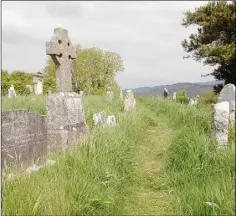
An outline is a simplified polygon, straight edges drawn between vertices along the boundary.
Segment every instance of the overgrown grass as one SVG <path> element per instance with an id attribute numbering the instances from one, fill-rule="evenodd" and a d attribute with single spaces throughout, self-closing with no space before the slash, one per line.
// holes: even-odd
<path id="1" fill-rule="evenodd" d="M 210 123 L 211 119 L 211 107 L 206 105 L 200 105 L 196 107 L 191 107 L 187 105 L 180 104 L 167 100 L 158 100 L 153 98 L 146 100 L 145 104 L 158 116 L 166 116 L 170 126 L 174 132 L 171 141 L 171 145 L 168 152 L 168 162 L 167 171 L 171 180 L 176 199 L 174 204 L 176 214 L 183 215 L 235 215 L 235 197 L 233 192 L 235 185 L 235 146 L 230 144 L 228 149 L 216 149 L 216 143 L 212 140 Z M 229 144 L 235 143 L 235 136 L 233 136 L 235 129 L 231 128 Z"/>
<path id="2" fill-rule="evenodd" d="M 140 186 L 154 190 L 171 189 L 175 198 L 173 204 L 175 215 L 234 215 L 235 211 L 233 193 L 235 177 L 235 160 L 234 145 L 235 141 L 234 128 L 230 128 L 229 149 L 217 149 L 216 145 L 211 136 L 211 106 L 200 102 L 196 107 L 152 97 L 138 98 L 137 103 L 137 110 L 135 115 L 121 115 L 122 103 L 115 99 L 111 101 L 105 97 L 97 96 L 85 96 L 83 99 L 86 118 L 87 123 L 92 126 L 92 113 L 104 111 L 117 117 L 118 127 L 93 127 L 89 136 L 78 145 L 70 147 L 66 153 L 56 153 L 50 157 L 56 160 L 56 165 L 28 176 L 19 177 L 7 183 L 3 180 L 2 203 L 3 215 L 64 215 L 87 214 L 93 215 L 102 214 L 129 214 L 122 209 L 135 209 L 135 207 L 130 208 L 126 207 L 127 199 L 135 199 L 132 189 Z M 168 183 L 164 184 L 162 177 L 153 175 L 145 177 L 145 172 L 136 173 L 135 169 L 138 149 L 141 144 L 144 146 L 150 142 L 147 132 L 148 127 L 163 128 L 156 133 L 163 133 L 162 137 L 167 136 L 166 130 L 167 126 L 171 129 L 170 142 L 164 169 Z M 27 108 L 27 98 L 25 104 L 18 102 L 14 106 L 18 108 Z M 153 149 L 153 156 L 160 157 L 158 149 Z M 37 106 L 31 106 L 31 111 L 37 111 Z M 151 210 L 152 206 L 145 204 L 145 208 Z M 44 99 L 38 101 L 43 107 Z M 151 146 L 155 147 L 154 136 Z M 11 106 L 4 104 L 5 110 Z M 138 203 L 140 208 L 143 203 Z"/>
<path id="3" fill-rule="evenodd" d="M 122 210 L 125 203 L 123 200 L 133 182 L 132 178 L 134 167 L 133 165 L 134 155 L 139 144 L 144 141 L 144 132 L 146 128 L 146 124 L 142 119 L 142 115 L 137 113 L 135 116 L 116 116 L 119 125 L 115 127 L 94 128 L 88 137 L 78 146 L 71 146 L 66 154 L 60 153 L 50 156 L 57 161 L 55 166 L 42 170 L 29 176 L 22 176 L 15 179 L 8 183 L 3 180 L 2 204 L 3 215 L 30 215 L 34 214 L 41 215 L 64 215 L 87 214 L 97 215 L 98 214 L 119 214 Z M 118 112 L 123 107 L 116 105 L 120 102 L 112 101 L 108 101 L 94 97 L 85 99 L 88 121 L 90 121 L 91 113 L 104 110 L 113 114 Z"/>
<path id="4" fill-rule="evenodd" d="M 42 115 L 45 115 L 46 113 L 46 109 L 45 104 L 46 106 L 45 96 L 41 96 L 32 95 L 28 96 L 18 96 L 14 98 L 10 98 L 10 99 L 6 96 L 2 96 L 2 111 L 6 111 L 18 109 L 25 109 L 29 111 L 30 112 L 36 112 Z"/>

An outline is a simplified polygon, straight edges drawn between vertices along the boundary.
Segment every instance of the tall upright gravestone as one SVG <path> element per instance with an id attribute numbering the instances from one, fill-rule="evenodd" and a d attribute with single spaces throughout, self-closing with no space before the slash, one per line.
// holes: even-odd
<path id="1" fill-rule="evenodd" d="M 51 41 L 46 43 L 46 54 L 51 56 L 55 64 L 56 74 L 56 92 L 51 94 L 46 97 L 46 110 L 47 120 L 48 140 L 48 144 L 49 150 L 65 150 L 68 144 L 75 144 L 78 140 L 81 134 L 86 133 L 88 129 L 86 125 L 83 107 L 82 100 L 80 95 L 72 91 L 72 63 L 76 56 L 76 51 L 71 42 L 68 36 L 68 30 L 60 28 L 55 28 L 53 38 L 52 36 Z"/>

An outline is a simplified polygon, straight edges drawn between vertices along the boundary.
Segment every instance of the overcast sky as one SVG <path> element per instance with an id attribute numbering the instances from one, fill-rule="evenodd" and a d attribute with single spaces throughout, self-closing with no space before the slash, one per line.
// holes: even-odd
<path id="1" fill-rule="evenodd" d="M 8 2 L 4 1 L 2 4 L 2 68 L 10 71 L 15 70 L 23 70 L 27 72 L 34 72 L 41 71 L 45 65 L 46 59 L 46 49 L 45 42 L 50 40 L 53 34 L 54 28 L 59 27 L 67 29 L 71 40 L 73 44 L 81 44 L 83 48 L 95 47 L 119 53 L 124 61 L 125 71 L 119 74 L 116 78 L 121 88 L 133 88 L 143 86 L 153 86 L 178 82 L 191 82 L 208 81 L 213 80 L 213 77 L 202 78 L 200 74 L 205 74 L 211 72 L 212 68 L 201 64 L 191 59 L 182 59 L 185 54 L 180 42 L 192 33 L 196 31 L 195 27 L 184 28 L 181 24 L 183 16 L 183 12 L 187 10 L 195 10 L 193 9 L 208 2 L 187 1 L 173 2 L 150 1 L 150 2 L 141 1 L 113 2 L 94 2 L 90 1 L 82 2 L 46 2 L 41 1 L 33 2 L 25 2 L 21 1 L 13 2 Z"/>

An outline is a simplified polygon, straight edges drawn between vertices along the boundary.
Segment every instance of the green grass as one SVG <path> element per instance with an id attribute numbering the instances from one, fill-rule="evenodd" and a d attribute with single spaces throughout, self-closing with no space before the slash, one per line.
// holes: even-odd
<path id="1" fill-rule="evenodd" d="M 211 137 L 211 106 L 202 103 L 195 106 L 190 106 L 152 97 L 140 97 L 137 101 L 137 110 L 135 115 L 121 115 L 122 103 L 116 99 L 110 101 L 106 97 L 94 96 L 83 97 L 86 120 L 92 130 L 88 137 L 82 140 L 80 145 L 71 146 L 65 154 L 59 152 L 49 157 L 56 160 L 56 165 L 28 176 L 21 176 L 8 183 L 3 180 L 2 201 L 2 215 L 64 215 L 87 214 L 91 215 L 124 214 L 150 214 L 161 215 L 165 214 L 184 215 L 234 215 L 235 211 L 233 194 L 235 175 L 235 155 L 234 148 L 235 138 L 234 133 L 236 128 L 230 128 L 229 148 L 217 150 L 215 141 Z M 119 126 L 113 127 L 92 127 L 92 114 L 104 110 L 109 114 L 115 114 Z M 42 110 L 46 100 L 42 97 L 35 105 L 30 107 L 30 111 Z M 18 108 L 27 108 L 30 104 L 28 99 L 23 97 L 13 107 Z M 3 98 L 2 107 L 6 110 L 12 109 L 7 98 Z M 205 203 L 210 202 L 216 203 L 216 208 Z"/>
<path id="2" fill-rule="evenodd" d="M 202 105 L 195 107 L 191 107 L 187 105 L 180 104 L 170 101 L 159 100 L 152 98 L 145 101 L 148 107 L 160 117 L 164 116 L 168 119 L 169 125 L 173 131 L 170 147 L 168 151 L 168 164 L 166 168 L 172 183 L 171 185 L 175 194 L 175 213 L 181 215 L 235 215 L 235 200 L 232 192 L 235 186 L 235 146 L 231 144 L 235 142 L 235 136 L 232 135 L 235 128 L 231 130 L 229 144 L 229 148 L 220 150 L 216 148 L 216 143 L 212 140 L 210 127 L 211 115 L 211 107 L 206 105 Z M 205 203 L 212 202 L 216 204 L 216 208 Z"/>
<path id="3" fill-rule="evenodd" d="M 33 95 L 29 96 L 18 96 L 14 98 L 10 98 L 10 99 L 6 96 L 2 96 L 2 111 L 6 111 L 18 109 L 25 109 L 29 111 L 30 112 L 36 112 L 42 115 L 45 115 L 46 113 L 46 109 L 45 104 L 46 106 L 45 96 L 40 96 Z"/>

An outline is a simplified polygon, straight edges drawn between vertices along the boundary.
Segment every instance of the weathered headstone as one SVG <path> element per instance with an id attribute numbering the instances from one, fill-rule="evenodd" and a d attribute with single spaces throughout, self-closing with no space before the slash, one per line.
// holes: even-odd
<path id="1" fill-rule="evenodd" d="M 80 93 L 81 97 L 83 96 L 83 91 L 78 92 Z"/>
<path id="2" fill-rule="evenodd" d="M 177 101 L 176 100 L 176 92 L 174 92 L 173 95 L 173 100 Z"/>
<path id="3" fill-rule="evenodd" d="M 167 98 L 169 94 L 167 89 L 165 87 L 164 89 L 164 98 Z"/>
<path id="4" fill-rule="evenodd" d="M 43 93 L 43 74 L 40 72 L 36 73 L 33 75 L 34 93 L 37 95 L 39 95 Z"/>
<path id="5" fill-rule="evenodd" d="M 218 104 L 213 105 L 212 124 L 212 131 L 213 135 L 216 139 L 218 143 L 218 147 L 226 147 L 227 145 L 228 139 L 228 135 L 229 117 L 229 102 L 227 101 L 223 101 L 225 102 L 216 103 Z"/>
<path id="6" fill-rule="evenodd" d="M 220 102 L 227 101 L 229 102 L 230 116 L 230 120 L 231 122 L 235 122 L 235 85 L 233 84 L 228 84 L 226 85 L 225 85 L 223 89 L 222 89 L 218 98 L 218 103 Z"/>
<path id="7" fill-rule="evenodd" d="M 47 118 L 48 140 L 48 145 L 49 149 L 53 150 L 62 149 L 64 150 L 68 144 L 72 144 L 71 142 L 77 141 L 82 133 L 87 133 L 88 128 L 86 127 L 84 112 L 83 108 L 82 99 L 80 95 L 72 91 L 72 63 L 76 56 L 75 53 L 75 49 L 72 44 L 68 36 L 68 32 L 66 29 L 56 28 L 54 31 L 54 35 L 51 40 L 52 41 L 46 43 L 47 55 L 51 56 L 55 64 L 56 72 L 56 93 L 51 94 L 46 97 L 46 110 Z"/>
<path id="8" fill-rule="evenodd" d="M 8 98 L 16 97 L 16 93 L 13 85 L 11 85 L 11 86 L 8 90 Z"/>
<path id="9" fill-rule="evenodd" d="M 106 122 L 107 115 L 105 111 L 104 111 L 97 113 L 93 114 L 93 119 L 94 125 L 103 124 L 107 123 Z"/>
<path id="10" fill-rule="evenodd" d="M 116 124 L 116 119 L 114 115 L 109 115 L 107 118 L 106 124 L 108 125 L 115 126 Z"/>
<path id="11" fill-rule="evenodd" d="M 132 91 L 133 90 L 127 90 L 126 99 L 125 97 L 124 104 L 124 111 L 126 112 L 133 111 L 135 110 L 136 102 L 134 95 Z"/>

